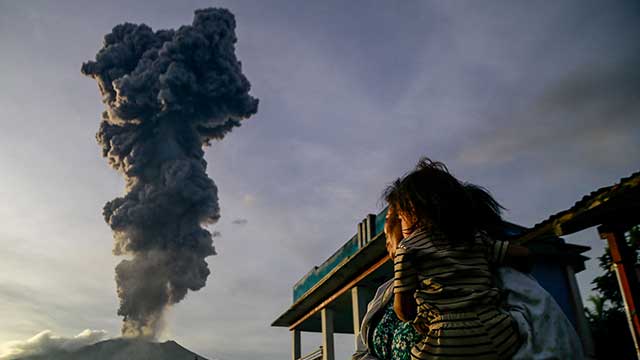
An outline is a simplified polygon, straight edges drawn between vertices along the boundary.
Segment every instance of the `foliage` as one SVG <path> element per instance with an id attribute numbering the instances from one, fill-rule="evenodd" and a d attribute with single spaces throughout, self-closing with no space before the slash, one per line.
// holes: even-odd
<path id="1" fill-rule="evenodd" d="M 633 342 L 629 329 L 623 301 L 619 289 L 615 271 L 610 253 L 607 246 L 603 255 L 598 258 L 600 267 L 604 270 L 603 275 L 597 277 L 592 281 L 594 294 L 588 298 L 593 308 L 585 308 L 585 314 L 591 328 L 597 359 L 631 359 L 636 357 Z M 626 235 L 626 241 L 636 264 L 640 263 L 639 259 L 640 251 L 640 226 L 635 226 Z"/>

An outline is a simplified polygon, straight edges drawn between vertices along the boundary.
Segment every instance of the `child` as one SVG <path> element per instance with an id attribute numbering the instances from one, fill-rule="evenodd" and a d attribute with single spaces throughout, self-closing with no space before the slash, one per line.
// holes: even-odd
<path id="1" fill-rule="evenodd" d="M 499 220 L 500 206 L 485 191 L 486 197 L 481 204 L 471 196 L 469 188 L 450 175 L 443 164 L 424 159 L 419 162 L 415 170 L 392 184 L 385 193 L 385 198 L 389 204 L 388 219 L 385 228 L 389 240 L 399 241 L 394 255 L 394 310 L 400 319 L 411 323 L 422 336 L 420 340 L 411 350 L 411 359 L 510 359 L 520 347 L 520 341 L 517 326 L 509 314 L 500 308 L 500 291 L 496 286 L 492 272 L 493 266 L 502 262 L 508 254 L 519 255 L 526 254 L 526 250 L 492 239 L 487 235 L 492 219 L 486 217 L 486 211 L 478 211 L 478 206 L 491 207 Z"/>

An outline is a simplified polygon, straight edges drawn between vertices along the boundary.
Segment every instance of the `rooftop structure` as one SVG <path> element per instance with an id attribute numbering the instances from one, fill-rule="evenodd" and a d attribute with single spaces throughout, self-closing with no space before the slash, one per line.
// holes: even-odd
<path id="1" fill-rule="evenodd" d="M 301 332 L 322 332 L 323 344 L 314 353 L 317 359 L 334 360 L 333 333 L 349 333 L 358 336 L 360 323 L 366 311 L 366 306 L 378 286 L 392 277 L 392 264 L 387 255 L 383 230 L 386 209 L 378 214 L 368 214 L 357 227 L 357 233 L 321 265 L 316 266 L 293 286 L 293 304 L 273 322 L 272 326 L 288 327 L 292 335 L 292 359 L 297 360 L 302 358 L 300 346 Z M 557 301 L 580 335 L 588 355 L 593 353 L 592 343 L 588 326 L 583 311 L 583 306 L 574 274 L 584 270 L 584 262 L 587 258 L 581 255 L 589 247 L 566 243 L 560 236 L 601 224 L 607 225 L 599 229 L 603 237 L 619 236 L 608 244 L 620 247 L 620 232 L 637 223 L 640 206 L 640 173 L 636 173 L 613 186 L 599 189 L 579 201 L 572 207 L 551 216 L 531 229 L 504 221 L 504 237 L 518 243 L 526 244 L 536 256 L 532 274 Z M 635 307 L 633 297 L 636 292 L 629 284 L 629 302 Z M 640 320 L 635 317 L 637 327 L 640 332 Z M 628 273 L 627 278 L 636 275 Z"/>

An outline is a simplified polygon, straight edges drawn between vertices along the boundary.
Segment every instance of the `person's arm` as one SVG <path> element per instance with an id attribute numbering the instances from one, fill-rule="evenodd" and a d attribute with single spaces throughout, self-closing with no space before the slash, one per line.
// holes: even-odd
<path id="1" fill-rule="evenodd" d="M 520 245 L 513 244 L 509 244 L 503 262 L 503 264 L 507 266 L 512 267 L 522 272 L 530 272 L 533 264 L 533 258 L 530 251 L 527 247 Z"/>
<path id="2" fill-rule="evenodd" d="M 529 272 L 531 268 L 531 258 L 529 249 L 524 246 L 510 243 L 509 241 L 504 241 L 492 239 L 489 239 L 488 248 L 488 255 L 490 263 L 496 266 L 509 266 L 521 271 Z"/>
<path id="3" fill-rule="evenodd" d="M 411 321 L 415 318 L 417 311 L 417 305 L 413 295 L 417 287 L 418 278 L 411 257 L 406 248 L 402 246 L 398 246 L 395 253 L 394 260 L 394 310 L 399 319 L 405 322 Z"/>
<path id="4" fill-rule="evenodd" d="M 413 296 L 413 291 L 407 291 L 403 292 L 394 294 L 394 310 L 399 319 L 404 322 L 409 322 L 415 319 L 417 312 L 417 305 L 414 297 Z"/>
<path id="5" fill-rule="evenodd" d="M 417 312 L 417 306 L 413 294 L 415 290 L 416 275 L 408 254 L 406 248 L 397 246 L 403 238 L 398 215 L 390 208 L 387 213 L 384 230 L 386 238 L 386 245 L 389 256 L 394 262 L 394 310 L 399 319 L 406 322 L 414 319 Z"/>

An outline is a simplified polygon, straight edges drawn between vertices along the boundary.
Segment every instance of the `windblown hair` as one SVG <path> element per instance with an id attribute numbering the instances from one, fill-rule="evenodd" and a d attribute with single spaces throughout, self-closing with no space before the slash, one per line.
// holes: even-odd
<path id="1" fill-rule="evenodd" d="M 503 227 L 502 211 L 504 207 L 498 203 L 486 189 L 477 185 L 469 183 L 464 183 L 465 190 L 470 197 L 473 204 L 473 214 L 477 232 L 478 231 L 483 231 L 494 238 L 500 239 L 504 236 Z"/>
<path id="2" fill-rule="evenodd" d="M 455 243 L 472 241 L 479 230 L 491 235 L 498 232 L 502 220 L 501 215 L 502 206 L 493 198 L 487 190 L 477 185 L 461 182 L 451 175 L 444 164 L 425 157 L 420 160 L 413 171 L 398 179 L 388 186 L 383 193 L 383 197 L 389 205 L 389 211 L 404 214 L 412 221 L 411 231 L 424 227 L 431 231 L 441 231 L 449 241 Z"/>

